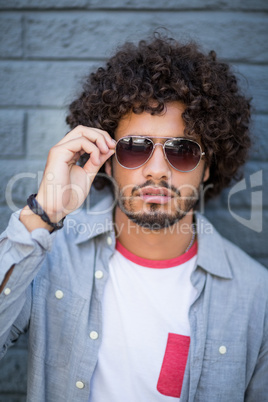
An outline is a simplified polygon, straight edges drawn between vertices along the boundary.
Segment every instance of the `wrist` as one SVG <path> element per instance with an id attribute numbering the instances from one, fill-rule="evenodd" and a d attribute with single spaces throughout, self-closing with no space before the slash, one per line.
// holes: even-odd
<path id="1" fill-rule="evenodd" d="M 47 229 L 50 233 L 54 230 L 52 226 L 49 225 L 45 222 L 37 215 L 32 211 L 30 209 L 27 204 L 22 210 L 20 214 L 19 220 L 21 221 L 29 232 L 31 232 L 36 229 L 41 228 Z"/>
<path id="2" fill-rule="evenodd" d="M 65 219 L 66 215 L 65 215 L 61 212 L 55 211 L 48 206 L 47 203 L 44 198 L 37 194 L 35 197 L 35 201 L 36 199 L 37 203 L 41 209 L 40 212 L 43 211 L 45 211 L 45 213 L 48 217 L 50 222 L 54 224 L 58 223 L 60 221 Z M 31 195 L 34 196 L 34 195 L 35 194 Z M 27 202 L 28 204 L 28 199 Z"/>
<path id="3" fill-rule="evenodd" d="M 52 230 L 58 230 L 62 228 L 65 217 L 64 217 L 60 220 L 55 222 L 51 221 L 51 219 L 43 208 L 37 200 L 36 197 L 37 194 L 33 194 L 29 196 L 27 200 L 27 204 L 30 210 L 39 217 L 48 225 L 54 229 Z"/>

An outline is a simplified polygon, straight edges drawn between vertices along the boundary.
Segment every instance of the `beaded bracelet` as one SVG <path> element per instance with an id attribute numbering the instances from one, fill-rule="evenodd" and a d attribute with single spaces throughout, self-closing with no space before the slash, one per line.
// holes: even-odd
<path id="1" fill-rule="evenodd" d="M 55 223 L 51 222 L 47 214 L 42 208 L 35 198 L 37 194 L 33 194 L 29 196 L 27 200 L 27 204 L 32 212 L 33 212 L 41 218 L 42 220 L 53 228 L 53 231 L 61 229 L 63 226 L 63 224 L 65 217 L 61 219 L 58 223 Z"/>

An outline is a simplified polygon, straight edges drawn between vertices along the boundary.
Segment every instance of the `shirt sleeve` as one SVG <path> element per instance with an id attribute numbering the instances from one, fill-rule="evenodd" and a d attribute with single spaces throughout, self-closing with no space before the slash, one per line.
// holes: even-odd
<path id="1" fill-rule="evenodd" d="M 264 333 L 262 345 L 258 356 L 258 360 L 252 377 L 248 387 L 245 394 L 245 402 L 268 401 L 268 301 L 266 307 L 266 314 L 264 324 Z"/>
<path id="2" fill-rule="evenodd" d="M 9 346 L 16 341 L 20 334 L 26 332 L 29 324 L 32 298 L 31 283 L 38 272 L 45 258 L 47 252 L 51 250 L 52 244 L 55 237 L 56 233 L 50 234 L 48 230 L 44 229 L 36 229 L 30 233 L 23 224 L 19 220 L 20 211 L 12 214 L 7 228 L 0 236 L 0 284 L 9 270 L 14 264 L 14 269 L 5 287 L 0 295 L 0 358 L 2 358 Z"/>

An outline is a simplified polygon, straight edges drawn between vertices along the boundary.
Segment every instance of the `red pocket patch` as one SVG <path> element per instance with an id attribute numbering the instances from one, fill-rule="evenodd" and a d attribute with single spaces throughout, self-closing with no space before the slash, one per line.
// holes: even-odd
<path id="1" fill-rule="evenodd" d="M 183 381 L 188 355 L 190 343 L 190 337 L 176 334 L 172 333 L 169 333 L 164 357 L 160 373 L 157 385 L 157 390 L 162 394 L 168 396 L 180 398 L 181 392 Z"/>

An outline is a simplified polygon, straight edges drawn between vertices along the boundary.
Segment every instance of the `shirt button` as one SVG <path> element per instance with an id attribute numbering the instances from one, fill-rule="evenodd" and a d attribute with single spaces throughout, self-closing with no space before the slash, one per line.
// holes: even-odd
<path id="1" fill-rule="evenodd" d="M 64 295 L 62 291 L 61 290 L 57 290 L 55 293 L 56 298 L 58 299 L 62 299 Z"/>
<path id="2" fill-rule="evenodd" d="M 89 335 L 92 340 L 94 340 L 98 339 L 98 335 L 99 336 L 97 332 L 95 331 L 91 331 Z"/>
<path id="3" fill-rule="evenodd" d="M 5 288 L 4 291 L 4 293 L 6 296 L 10 294 L 11 293 L 11 289 L 9 288 Z"/>
<path id="4" fill-rule="evenodd" d="M 112 238 L 113 237 L 109 236 L 107 238 L 107 243 L 109 246 L 112 245 Z"/>
<path id="5" fill-rule="evenodd" d="M 220 354 L 224 354 L 228 351 L 227 350 L 226 346 L 220 346 L 219 350 Z"/>
<path id="6" fill-rule="evenodd" d="M 95 278 L 98 279 L 102 279 L 104 275 L 102 271 L 101 270 L 97 270 L 95 273 Z"/>
<path id="7" fill-rule="evenodd" d="M 86 386 L 85 385 L 82 381 L 77 381 L 76 383 L 76 387 L 80 389 L 82 389 Z"/>

